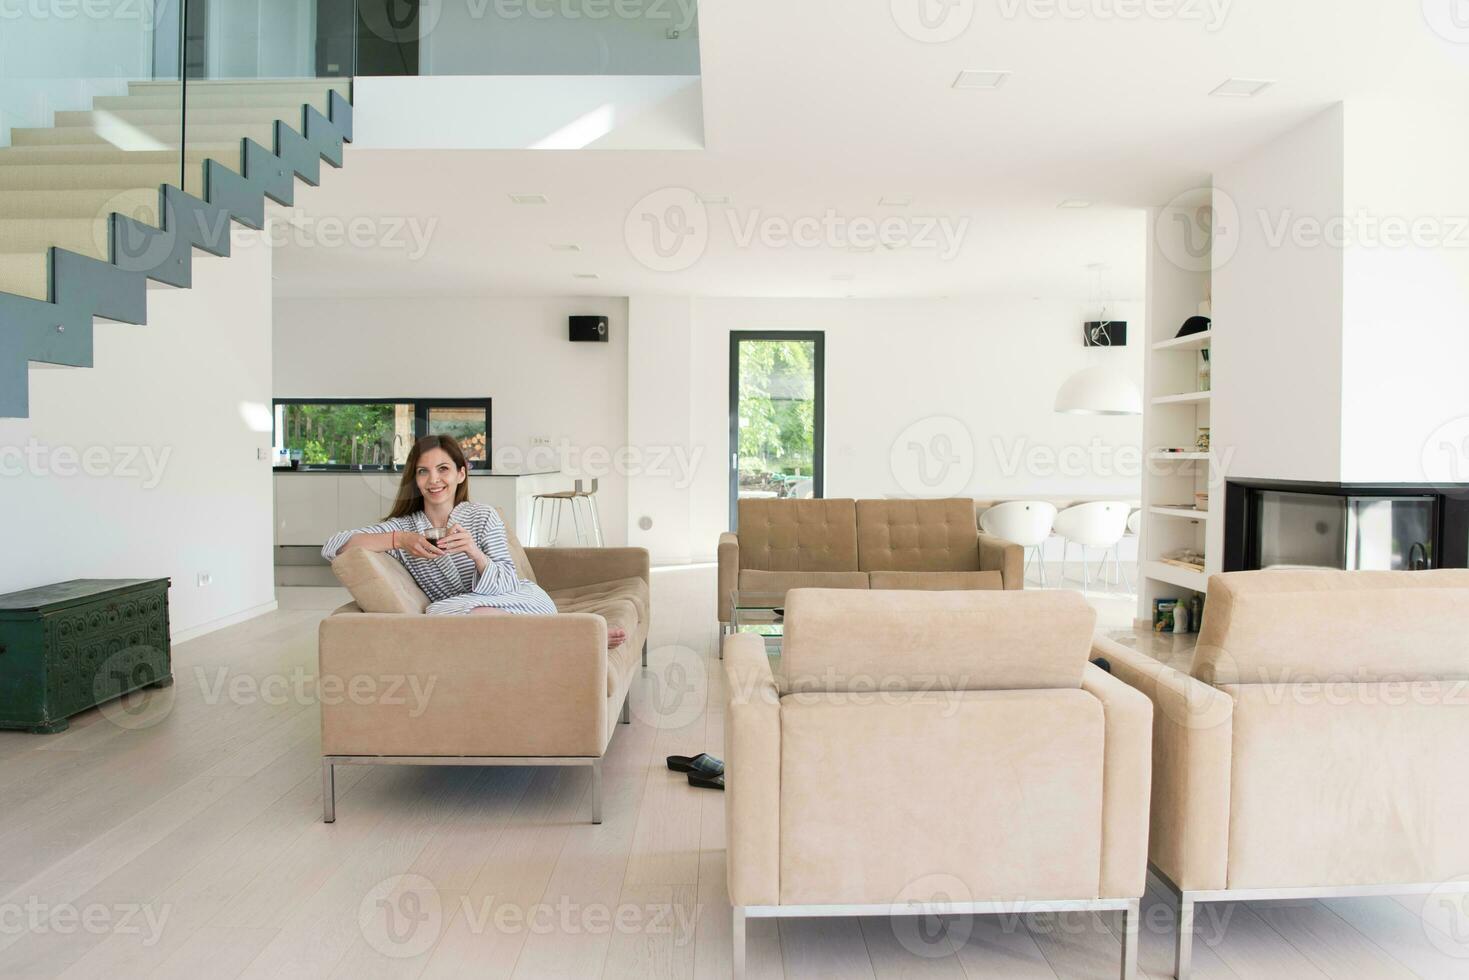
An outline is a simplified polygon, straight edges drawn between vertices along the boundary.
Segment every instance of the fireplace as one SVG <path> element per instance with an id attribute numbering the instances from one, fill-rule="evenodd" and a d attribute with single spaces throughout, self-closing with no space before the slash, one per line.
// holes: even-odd
<path id="1" fill-rule="evenodd" d="M 1469 486 L 1332 484 L 1271 481 L 1229 481 L 1226 488 L 1224 571 L 1288 567 L 1313 567 L 1353 570 L 1410 570 L 1469 567 Z"/>

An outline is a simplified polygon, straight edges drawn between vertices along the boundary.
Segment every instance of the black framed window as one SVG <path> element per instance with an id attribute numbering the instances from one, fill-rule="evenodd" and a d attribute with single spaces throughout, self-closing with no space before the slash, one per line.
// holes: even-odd
<path id="1" fill-rule="evenodd" d="M 824 497 L 824 333 L 820 331 L 731 331 L 729 361 L 730 409 L 729 422 L 730 444 L 729 465 L 730 527 L 737 530 L 738 500 L 743 497 Z"/>
<path id="2" fill-rule="evenodd" d="M 273 444 L 278 459 L 292 459 L 307 467 L 329 469 L 393 468 L 402 466 L 414 441 L 425 435 L 444 434 L 456 437 L 473 469 L 490 469 L 492 426 L 491 398 L 465 399 L 367 399 L 295 398 L 274 400 Z"/>

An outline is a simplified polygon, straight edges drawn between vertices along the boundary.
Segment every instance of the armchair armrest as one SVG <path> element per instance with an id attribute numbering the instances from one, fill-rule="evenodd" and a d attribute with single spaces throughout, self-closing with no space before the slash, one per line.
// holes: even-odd
<path id="1" fill-rule="evenodd" d="M 779 697 L 762 638 L 752 635 L 735 635 L 724 638 L 724 663 L 728 693 L 725 713 L 727 877 L 731 903 L 736 906 L 780 904 L 780 832 L 781 710 Z"/>
<path id="2" fill-rule="evenodd" d="M 1107 897 L 1140 897 L 1145 891 L 1149 825 L 1149 798 L 1152 775 L 1151 756 L 1153 705 L 1144 694 L 1094 665 L 1087 664 L 1081 688 L 1103 703 L 1105 731 L 1100 895 Z"/>
<path id="3" fill-rule="evenodd" d="M 601 756 L 608 735 L 606 621 L 590 613 L 549 616 L 436 616 L 357 613 L 330 615 L 319 626 L 320 695 L 323 755 L 372 755 Z"/>
<path id="4" fill-rule="evenodd" d="M 996 536 L 979 533 L 978 538 L 979 562 L 979 571 L 997 570 L 1001 572 L 1004 590 L 1018 590 L 1024 588 L 1024 547 Z"/>
<path id="5" fill-rule="evenodd" d="M 1152 863 L 1181 890 L 1221 889 L 1226 887 L 1231 784 L 1233 700 L 1226 694 L 1152 658 L 1100 636 L 1093 641 L 1093 654 L 1108 659 L 1114 677 L 1141 692 L 1152 702 L 1152 791 L 1149 854 Z"/>
<path id="6" fill-rule="evenodd" d="M 549 591 L 602 583 L 626 578 L 641 577 L 647 583 L 650 579 L 650 559 L 648 549 L 630 547 L 626 548 L 526 548 L 526 553 L 542 588 Z"/>
<path id="7" fill-rule="evenodd" d="M 719 536 L 718 550 L 717 605 L 719 622 L 728 623 L 732 621 L 732 592 L 738 587 L 739 563 L 739 540 L 737 534 L 725 532 Z"/>

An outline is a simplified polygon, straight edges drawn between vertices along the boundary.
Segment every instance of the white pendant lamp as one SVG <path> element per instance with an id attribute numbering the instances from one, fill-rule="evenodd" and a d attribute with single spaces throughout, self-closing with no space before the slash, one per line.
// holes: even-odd
<path id="1" fill-rule="evenodd" d="M 1055 412 L 1082 415 L 1142 415 L 1142 396 L 1137 386 L 1124 375 L 1105 367 L 1091 367 L 1073 374 L 1061 387 L 1055 399 Z"/>

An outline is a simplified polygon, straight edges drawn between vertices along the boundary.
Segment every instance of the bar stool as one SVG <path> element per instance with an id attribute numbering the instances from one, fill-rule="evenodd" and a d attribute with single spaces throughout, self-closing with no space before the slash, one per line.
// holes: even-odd
<path id="1" fill-rule="evenodd" d="M 594 546 L 605 547 L 596 496 L 598 488 L 598 479 L 591 479 L 589 488 L 586 481 L 576 480 L 572 490 L 534 494 L 528 541 L 531 546 L 535 546 L 537 529 L 543 521 L 550 524 L 550 534 L 547 544 L 552 545 L 558 540 L 560 523 L 563 508 L 569 506 L 576 533 L 576 542 L 579 547 L 585 543 L 579 508 L 580 503 L 585 503 L 587 509 L 588 533 Z"/>

